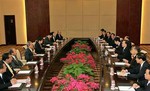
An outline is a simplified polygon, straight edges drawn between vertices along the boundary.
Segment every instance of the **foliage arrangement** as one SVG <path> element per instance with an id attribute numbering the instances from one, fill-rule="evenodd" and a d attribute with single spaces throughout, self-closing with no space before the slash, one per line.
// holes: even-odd
<path id="1" fill-rule="evenodd" d="M 94 82 L 93 78 L 94 76 L 93 68 L 94 70 L 96 66 L 95 61 L 92 55 L 90 54 L 91 50 L 90 46 L 87 45 L 89 44 L 85 41 L 76 41 L 74 45 L 72 46 L 72 50 L 70 50 L 65 58 L 61 58 L 60 61 L 68 65 L 63 69 L 63 77 L 54 77 L 49 81 L 53 83 L 54 83 L 52 90 L 53 91 L 94 91 L 94 90 L 99 88 L 99 84 Z"/>

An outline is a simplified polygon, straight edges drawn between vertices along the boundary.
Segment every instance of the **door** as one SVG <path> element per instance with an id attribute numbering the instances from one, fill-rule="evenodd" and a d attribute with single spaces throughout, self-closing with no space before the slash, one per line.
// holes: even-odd
<path id="1" fill-rule="evenodd" d="M 6 45 L 9 45 L 16 44 L 16 33 L 15 20 L 15 16 L 13 15 L 4 15 L 4 19 L 5 31 Z"/>

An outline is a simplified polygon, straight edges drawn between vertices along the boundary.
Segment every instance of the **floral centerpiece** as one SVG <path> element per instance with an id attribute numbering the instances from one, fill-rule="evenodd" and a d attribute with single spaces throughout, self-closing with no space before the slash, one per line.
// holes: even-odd
<path id="1" fill-rule="evenodd" d="M 94 90 L 99 88 L 99 84 L 94 82 L 93 78 L 94 76 L 93 69 L 97 68 L 96 67 L 95 61 L 93 57 L 90 53 L 91 49 L 87 42 L 85 41 L 76 41 L 74 45 L 72 46 L 72 50 L 71 50 L 68 52 L 66 57 L 60 59 L 60 61 L 68 65 L 63 69 L 63 75 L 60 77 L 54 77 L 49 81 L 53 83 L 54 83 L 52 90 L 53 91 L 94 91 Z"/>
<path id="2" fill-rule="evenodd" d="M 52 89 L 52 91 L 92 91 L 99 88 L 99 84 L 94 82 L 92 78 L 92 77 L 89 76 L 84 74 L 80 74 L 75 80 L 71 75 L 67 74 L 64 78 L 53 77 L 50 81 L 53 83 L 55 83 L 55 84 Z"/>

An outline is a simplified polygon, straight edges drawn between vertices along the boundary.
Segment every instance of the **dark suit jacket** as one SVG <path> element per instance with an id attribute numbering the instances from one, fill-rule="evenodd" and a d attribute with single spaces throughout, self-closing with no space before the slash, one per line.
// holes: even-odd
<path id="1" fill-rule="evenodd" d="M 29 48 L 28 47 L 25 51 L 25 58 L 27 61 L 31 61 L 33 58 L 33 54 Z"/>
<path id="2" fill-rule="evenodd" d="M 47 45 L 48 44 L 53 45 L 53 42 L 51 38 L 50 40 L 47 36 L 44 41 L 44 44 Z"/>
<path id="3" fill-rule="evenodd" d="M 139 91 L 150 91 L 150 82 L 147 86 L 148 81 L 146 80 L 143 81 L 139 83 L 140 87 L 140 88 L 134 90 Z"/>
<path id="4" fill-rule="evenodd" d="M 126 59 L 130 61 L 131 59 L 131 55 L 130 50 L 127 46 L 124 50 L 122 47 L 122 50 L 120 54 L 118 54 L 118 59 L 123 60 L 121 59 Z"/>
<path id="5" fill-rule="evenodd" d="M 106 41 L 107 40 L 107 36 L 105 35 L 100 35 L 99 38 L 102 39 Z"/>
<path id="6" fill-rule="evenodd" d="M 55 36 L 52 36 L 51 40 L 50 38 L 50 41 L 55 42 L 56 41 Z"/>
<path id="7" fill-rule="evenodd" d="M 134 57 L 130 62 L 130 68 L 129 66 L 128 71 L 132 74 L 138 74 L 140 69 L 140 63 L 139 65 L 136 61 L 136 57 Z"/>
<path id="8" fill-rule="evenodd" d="M 45 53 L 44 49 L 42 48 L 42 44 L 40 47 L 40 45 L 37 41 L 35 44 L 35 51 L 37 54 L 41 54 Z"/>
<path id="9" fill-rule="evenodd" d="M 122 53 L 122 47 L 120 42 L 120 45 L 116 46 L 116 48 L 115 53 L 120 54 Z"/>
<path id="10" fill-rule="evenodd" d="M 63 36 L 60 34 L 56 34 L 56 38 L 54 39 L 59 40 L 63 40 Z"/>
<path id="11" fill-rule="evenodd" d="M 149 65 L 147 61 L 145 61 L 141 69 L 141 71 L 140 69 L 138 74 L 129 74 L 126 76 L 130 78 L 137 79 L 139 83 L 140 82 L 141 82 L 145 80 L 145 79 L 144 75 L 147 68 L 149 68 Z"/>
<path id="12" fill-rule="evenodd" d="M 5 81 L 4 78 L 7 79 L 7 77 L 5 76 L 3 76 L 3 80 L 0 75 L 0 91 L 2 91 L 6 89 L 10 86 L 12 86 L 11 82 L 10 84 L 10 79 L 9 81 Z"/>
<path id="13" fill-rule="evenodd" d="M 5 77 L 3 79 L 7 82 L 9 82 L 12 78 L 12 73 L 8 70 L 10 69 L 6 68 L 6 72 L 3 73 L 3 77 Z M 15 76 L 16 74 L 16 73 L 12 67 L 11 66 L 10 64 L 10 66 L 11 68 L 14 74 Z M 6 65 L 6 67 L 7 67 L 7 66 Z"/>
<path id="14" fill-rule="evenodd" d="M 23 63 L 19 60 L 18 59 L 15 55 L 15 59 L 16 58 L 15 60 L 12 56 L 13 59 L 10 65 L 14 68 L 19 68 L 23 66 Z"/>
<path id="15" fill-rule="evenodd" d="M 116 45 L 113 39 L 112 39 L 110 43 L 110 47 L 111 46 L 114 48 L 116 48 Z"/>
<path id="16" fill-rule="evenodd" d="M 127 40 L 127 45 L 131 50 L 132 45 L 130 40 L 128 42 Z"/>
<path id="17" fill-rule="evenodd" d="M 110 45 L 111 45 L 112 39 L 111 37 L 107 37 L 106 42 Z"/>

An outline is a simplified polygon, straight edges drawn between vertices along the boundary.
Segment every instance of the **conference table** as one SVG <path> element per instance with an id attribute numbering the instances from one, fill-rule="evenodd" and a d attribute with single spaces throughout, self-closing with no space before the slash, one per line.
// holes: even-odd
<path id="1" fill-rule="evenodd" d="M 71 45 L 75 43 L 76 40 L 87 40 L 91 46 L 92 48 L 92 54 L 94 58 L 96 61 L 97 66 L 95 71 L 97 74 L 94 79 L 95 81 L 100 83 L 100 89 L 95 91 L 119 91 L 119 88 L 118 90 L 117 86 L 122 85 L 130 85 L 134 82 L 128 78 L 124 78 L 120 77 L 115 74 L 114 75 L 110 75 L 110 68 L 114 67 L 115 73 L 117 70 L 121 70 L 122 67 L 116 67 L 113 62 L 120 61 L 116 58 L 111 57 L 111 53 L 112 54 L 114 53 L 109 52 L 107 56 L 103 55 L 106 53 L 101 49 L 101 43 L 99 43 L 93 38 L 72 38 L 64 41 L 62 45 L 62 43 L 59 43 L 59 47 L 57 49 L 55 54 L 50 57 L 51 58 L 49 62 L 49 60 L 47 60 L 47 54 L 45 54 L 44 59 L 44 64 L 42 65 L 40 65 L 40 56 L 39 58 L 37 57 L 35 61 L 37 61 L 37 65 L 33 64 L 27 64 L 22 67 L 21 70 L 30 70 L 32 71 L 31 74 L 27 75 L 16 75 L 15 77 L 18 79 L 27 79 L 27 77 L 30 77 L 31 79 L 31 85 L 30 87 L 26 87 L 26 84 L 24 84 L 19 88 L 11 88 L 7 90 L 10 91 L 51 91 L 53 85 L 50 81 L 50 77 L 51 78 L 60 74 L 60 72 L 64 65 L 61 61 L 60 63 L 60 58 L 65 57 L 67 52 L 70 50 L 71 50 Z M 112 80 L 116 81 L 115 82 L 115 90 L 111 90 Z M 35 66 L 38 67 L 38 71 L 36 74 L 35 71 Z M 105 47 L 104 45 L 104 50 L 108 50 Z M 111 64 L 109 61 L 107 60 L 111 60 Z"/>

